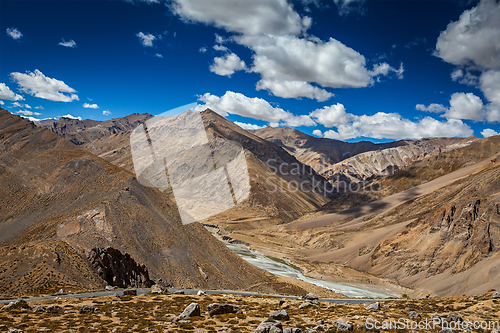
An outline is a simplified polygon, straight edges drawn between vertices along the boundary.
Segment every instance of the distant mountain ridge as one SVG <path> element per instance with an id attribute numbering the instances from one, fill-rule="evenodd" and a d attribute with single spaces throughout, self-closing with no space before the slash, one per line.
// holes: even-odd
<path id="1" fill-rule="evenodd" d="M 77 145 L 81 145 L 88 143 L 101 137 L 107 137 L 111 135 L 131 130 L 138 126 L 140 124 L 153 117 L 153 116 L 147 113 L 141 114 L 135 113 L 124 117 L 103 121 L 98 121 L 87 119 L 80 120 L 72 118 L 62 117 L 57 120 L 48 120 L 36 123 L 38 126 L 46 128 L 59 135 L 67 139 Z"/>
<path id="2" fill-rule="evenodd" d="M 262 129 L 251 131 L 256 135 L 281 146 L 303 163 L 311 166 L 321 175 L 334 183 L 338 180 L 350 182 L 357 182 L 379 176 L 385 176 L 414 162 L 428 156 L 467 145 L 479 139 L 475 137 L 461 138 L 426 138 L 418 140 L 403 140 L 384 143 L 374 143 L 367 141 L 352 143 L 331 139 L 313 137 L 291 128 L 286 127 L 278 128 L 267 127 Z"/>

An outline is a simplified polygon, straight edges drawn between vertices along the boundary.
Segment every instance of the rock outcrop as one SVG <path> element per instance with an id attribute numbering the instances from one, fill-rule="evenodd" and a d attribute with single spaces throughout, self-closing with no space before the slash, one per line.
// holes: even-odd
<path id="1" fill-rule="evenodd" d="M 124 254 L 118 250 L 110 247 L 105 249 L 101 248 L 93 248 L 88 255 L 88 259 L 101 278 L 110 285 L 122 288 L 132 287 L 139 288 L 149 288 L 155 283 L 150 279 L 148 270 L 145 265 L 140 265 L 127 253 Z"/>

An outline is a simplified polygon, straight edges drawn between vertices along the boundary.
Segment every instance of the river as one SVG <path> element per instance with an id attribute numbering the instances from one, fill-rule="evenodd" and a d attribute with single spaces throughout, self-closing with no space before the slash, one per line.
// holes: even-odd
<path id="1" fill-rule="evenodd" d="M 224 243 L 227 247 L 237 254 L 243 259 L 249 263 L 259 268 L 269 272 L 275 275 L 294 278 L 306 282 L 343 294 L 350 298 L 385 298 L 397 296 L 397 295 L 381 287 L 369 285 L 366 289 L 362 289 L 363 284 L 344 284 L 331 282 L 304 276 L 302 272 L 293 267 L 272 259 L 258 252 L 249 249 L 242 245 Z"/>

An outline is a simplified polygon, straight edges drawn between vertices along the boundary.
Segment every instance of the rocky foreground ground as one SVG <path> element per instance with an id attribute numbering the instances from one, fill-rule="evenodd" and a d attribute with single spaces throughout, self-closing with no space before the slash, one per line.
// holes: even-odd
<path id="1" fill-rule="evenodd" d="M 134 290 L 123 296 L 109 296 L 84 299 L 69 298 L 27 302 L 22 300 L 11 302 L 0 310 L 0 331 L 17 332 L 224 332 L 284 333 L 329 332 L 360 330 L 382 332 L 420 331 L 425 332 L 500 332 L 498 326 L 500 319 L 500 293 L 492 291 L 482 295 L 413 300 L 393 300 L 381 302 L 368 302 L 364 304 L 347 304 L 323 302 L 311 293 L 299 299 L 288 299 L 272 297 L 223 295 L 206 295 L 200 291 L 198 295 L 166 294 L 153 287 L 153 292 L 135 297 Z"/>

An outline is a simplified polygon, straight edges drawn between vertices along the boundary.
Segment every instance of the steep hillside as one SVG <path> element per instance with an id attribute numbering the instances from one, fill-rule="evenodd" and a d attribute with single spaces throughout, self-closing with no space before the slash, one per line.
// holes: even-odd
<path id="1" fill-rule="evenodd" d="M 251 190 L 249 198 L 240 205 L 230 210 L 211 218 L 207 222 L 211 223 L 224 224 L 224 229 L 230 230 L 256 228 L 291 221 L 309 212 L 317 210 L 331 199 L 338 196 L 329 187 L 325 188 L 326 180 L 309 167 L 303 164 L 283 149 L 275 144 L 258 137 L 242 129 L 226 119 L 211 111 L 202 111 L 202 117 L 210 141 L 218 139 L 230 140 L 240 143 L 245 150 L 250 179 Z M 114 164 L 134 172 L 130 146 L 130 130 L 99 138 L 83 145 L 84 148 Z M 317 185 L 313 191 L 313 183 Z"/>
<path id="2" fill-rule="evenodd" d="M 441 295 L 467 293 L 499 287 L 500 269 L 500 187 L 500 165 L 497 164 L 477 174 L 459 181 L 432 194 L 421 198 L 400 208 L 396 216 L 400 218 L 410 218 L 414 221 L 409 224 L 398 234 L 382 243 L 372 254 L 372 272 L 393 278 L 408 286 L 431 289 Z"/>
<path id="3" fill-rule="evenodd" d="M 94 249 L 115 248 L 123 254 L 129 254 L 138 264 L 146 266 L 152 279 L 161 278 L 176 286 L 222 289 L 241 289 L 273 292 L 302 293 L 303 289 L 280 283 L 276 279 L 246 263 L 212 236 L 198 222 L 183 226 L 174 205 L 169 198 L 158 190 L 141 186 L 132 174 L 96 156 L 53 133 L 0 108 L 0 247 L 0 252 L 6 254 L 0 261 L 0 281 L 4 282 L 1 291 L 6 295 L 19 292 L 30 293 L 62 287 L 74 288 L 104 286 L 104 280 L 93 272 L 89 260 Z M 40 259 L 35 262 L 18 260 L 27 256 Z"/>
<path id="4" fill-rule="evenodd" d="M 446 175 L 421 185 L 379 200 L 313 219 L 297 221 L 287 225 L 261 230 L 235 232 L 231 237 L 248 242 L 262 250 L 288 258 L 305 269 L 310 276 L 335 276 L 347 267 L 369 275 L 413 289 L 412 295 L 458 295 L 464 293 L 476 293 L 499 287 L 500 257 L 500 169 L 499 148 L 500 136 L 484 139 L 465 148 L 448 153 L 456 159 L 462 167 L 451 173 L 447 173 L 455 164 L 441 162 Z M 478 163 L 471 162 L 485 155 L 490 157 Z M 336 278 L 349 279 L 348 274 Z M 430 170 L 421 170 L 425 174 Z"/>

